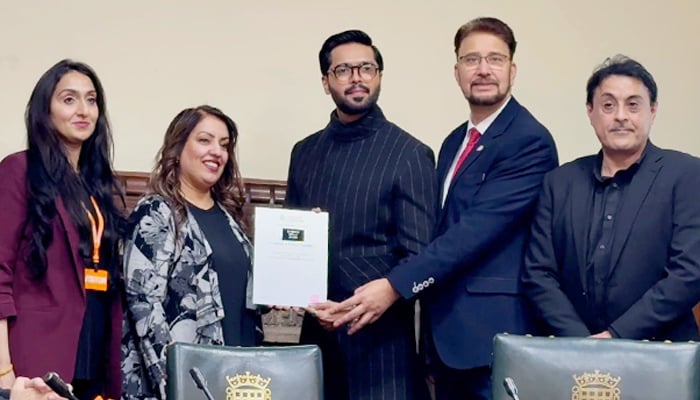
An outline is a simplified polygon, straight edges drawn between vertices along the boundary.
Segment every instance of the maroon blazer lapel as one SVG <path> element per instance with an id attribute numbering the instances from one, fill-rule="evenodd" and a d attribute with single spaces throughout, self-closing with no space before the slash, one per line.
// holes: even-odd
<path id="1" fill-rule="evenodd" d="M 84 263 L 80 254 L 80 237 L 77 228 L 70 215 L 65 207 L 61 198 L 57 196 L 56 203 L 57 215 L 58 215 L 65 232 L 65 237 L 71 252 L 71 257 L 73 261 L 73 268 L 75 272 L 75 276 L 78 281 L 80 287 L 84 288 L 83 281 L 84 281 Z M 84 289 L 81 292 L 83 297 L 85 297 L 85 292 Z"/>

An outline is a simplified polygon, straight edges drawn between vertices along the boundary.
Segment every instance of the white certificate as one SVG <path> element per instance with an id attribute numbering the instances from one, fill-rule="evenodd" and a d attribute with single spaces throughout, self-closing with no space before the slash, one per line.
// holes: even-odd
<path id="1" fill-rule="evenodd" d="M 326 301 L 327 295 L 328 251 L 328 213 L 263 207 L 256 207 L 254 225 L 253 300 L 254 304 L 305 307 L 310 304 Z"/>

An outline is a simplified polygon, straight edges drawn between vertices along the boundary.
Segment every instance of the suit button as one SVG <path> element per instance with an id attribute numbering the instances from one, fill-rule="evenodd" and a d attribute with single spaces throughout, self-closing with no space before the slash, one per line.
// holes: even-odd
<path id="1" fill-rule="evenodd" d="M 587 292 L 585 291 L 583 291 L 582 294 L 582 296 L 585 296 L 583 297 L 587 296 Z"/>

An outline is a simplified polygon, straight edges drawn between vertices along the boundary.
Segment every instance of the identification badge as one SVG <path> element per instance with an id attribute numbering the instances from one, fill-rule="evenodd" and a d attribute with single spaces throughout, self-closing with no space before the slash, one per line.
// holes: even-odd
<path id="1" fill-rule="evenodd" d="M 99 269 L 85 268 L 85 289 L 88 290 L 103 291 L 107 291 L 108 287 L 108 271 Z"/>

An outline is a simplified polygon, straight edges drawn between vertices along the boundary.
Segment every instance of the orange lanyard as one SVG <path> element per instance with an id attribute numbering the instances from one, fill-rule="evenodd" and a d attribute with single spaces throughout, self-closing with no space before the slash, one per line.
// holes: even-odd
<path id="1" fill-rule="evenodd" d="M 83 205 L 89 220 L 91 228 L 91 234 L 93 245 L 93 251 L 92 258 L 93 266 L 96 270 L 100 261 L 100 247 L 104 231 L 104 226 L 105 224 L 103 216 L 94 197 L 90 196 L 91 203 L 95 212 L 95 216 L 91 213 L 89 209 Z"/>

